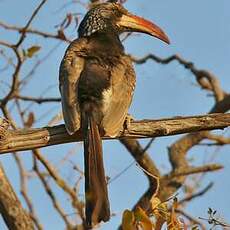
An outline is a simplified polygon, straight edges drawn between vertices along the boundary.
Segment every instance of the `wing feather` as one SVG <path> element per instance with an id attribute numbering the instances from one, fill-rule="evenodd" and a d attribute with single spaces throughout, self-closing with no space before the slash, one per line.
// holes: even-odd
<path id="1" fill-rule="evenodd" d="M 79 39 L 71 43 L 71 45 L 69 46 L 61 63 L 59 71 L 59 87 L 61 95 L 62 108 L 65 124 L 67 130 L 70 135 L 77 131 L 80 127 L 80 111 L 78 101 L 78 81 L 80 77 L 82 71 L 84 67 L 84 58 L 80 56 L 79 52 L 80 52 L 81 48 L 84 44 L 83 43 L 85 42 Z"/>
<path id="2" fill-rule="evenodd" d="M 106 109 L 104 113 L 105 115 L 102 120 L 102 127 L 104 128 L 105 134 L 112 137 L 117 135 L 122 128 L 123 125 L 128 112 L 129 107 L 131 103 L 135 86 L 135 73 L 130 58 L 127 56 L 123 56 L 120 63 L 114 67 L 111 74 L 112 84 L 112 93 L 110 102 Z"/>

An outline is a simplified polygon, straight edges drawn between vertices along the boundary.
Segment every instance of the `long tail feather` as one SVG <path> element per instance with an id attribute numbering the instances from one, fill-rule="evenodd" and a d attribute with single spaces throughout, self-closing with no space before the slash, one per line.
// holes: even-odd
<path id="1" fill-rule="evenodd" d="M 85 175 L 85 199 L 86 207 L 85 205 L 86 223 L 90 226 L 94 225 L 102 221 L 108 221 L 110 217 L 110 212 L 108 195 L 105 174 L 104 169 L 103 162 L 102 141 L 100 136 L 98 127 L 96 123 L 91 116 L 87 116 L 82 117 L 83 123 L 84 147 L 84 153 Z"/>

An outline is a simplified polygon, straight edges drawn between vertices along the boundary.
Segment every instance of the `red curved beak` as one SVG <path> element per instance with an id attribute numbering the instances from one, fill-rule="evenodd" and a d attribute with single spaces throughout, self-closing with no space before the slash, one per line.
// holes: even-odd
<path id="1" fill-rule="evenodd" d="M 163 41 L 168 44 L 170 44 L 169 38 L 168 37 L 160 27 L 150 21 L 147 20 L 141 17 L 135 15 L 129 14 L 126 15 L 124 14 L 117 23 L 117 26 L 123 29 L 123 31 L 135 32 L 139 32 L 148 34 L 157 38 Z"/>

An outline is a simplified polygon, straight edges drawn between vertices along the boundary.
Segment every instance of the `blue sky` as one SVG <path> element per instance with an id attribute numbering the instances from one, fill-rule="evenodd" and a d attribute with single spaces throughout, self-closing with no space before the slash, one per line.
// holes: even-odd
<path id="1" fill-rule="evenodd" d="M 187 60 L 194 62 L 198 68 L 207 69 L 217 76 L 223 88 L 228 91 L 230 83 L 230 28 L 227 24 L 230 20 L 230 4 L 228 0 L 211 1 L 205 0 L 201 1 L 195 0 L 191 1 L 173 0 L 151 0 L 133 1 L 129 0 L 125 5 L 130 11 L 153 21 L 165 30 L 171 41 L 171 45 L 167 46 L 161 42 L 146 35 L 133 36 L 124 43 L 127 52 L 140 57 L 148 53 L 153 53 L 162 57 L 166 57 L 175 53 L 180 55 Z M 185 115 L 205 114 L 210 110 L 214 102 L 207 92 L 202 90 L 195 84 L 194 77 L 190 72 L 175 62 L 165 66 L 149 61 L 146 65 L 136 66 L 137 80 L 137 86 L 130 112 L 135 119 L 152 118 L 158 118 Z M 206 215 L 207 208 L 211 207 L 218 210 L 225 219 L 230 223 L 230 199 L 227 192 L 230 187 L 230 182 L 229 178 L 230 168 L 229 146 L 221 148 L 196 147 L 188 154 L 188 158 L 195 158 L 195 165 L 201 165 L 205 159 L 209 159 L 215 153 L 215 162 L 223 164 L 226 169 L 216 173 L 208 174 L 202 182 L 204 188 L 211 180 L 215 183 L 214 188 L 204 197 L 197 199 L 188 207 L 188 211 L 197 217 Z M 59 96 L 58 87 L 58 72 L 59 64 L 67 45 L 63 43 L 58 45 L 58 41 L 45 39 L 35 36 L 29 36 L 23 44 L 24 48 L 39 44 L 42 48 L 37 58 L 28 60 L 22 72 L 22 77 L 26 75 L 39 57 L 44 57 L 54 46 L 59 46 L 47 61 L 37 68 L 34 77 L 30 82 L 29 86 L 22 90 L 24 95 L 40 96 L 45 89 L 45 96 Z M 120 177 L 109 185 L 112 211 L 119 215 L 112 218 L 108 224 L 103 225 L 101 229 L 114 229 L 119 223 L 122 211 L 126 208 L 131 208 L 139 197 L 147 189 L 147 182 L 141 171 L 134 165 Z M 48 0 L 47 4 L 43 7 L 32 26 L 38 29 L 51 32 L 55 30 L 54 26 L 64 18 L 66 12 L 82 12 L 83 8 L 76 4 L 60 9 L 65 1 Z M 39 1 L 23 0 L 19 1 L 3 0 L 0 3 L 0 20 L 23 27 L 30 16 L 32 10 L 38 5 Z M 37 180 L 32 180 L 28 187 L 34 202 L 37 203 L 38 212 L 45 229 L 64 229 L 64 225 L 57 215 L 48 215 L 52 208 L 45 194 Z M 118 141 L 106 141 L 104 144 L 105 162 L 107 174 L 112 178 L 133 161 L 124 148 Z M 176 137 L 159 138 L 155 140 L 149 152 L 150 155 L 164 172 L 170 171 L 167 154 L 167 147 L 180 137 Z M 58 162 L 69 150 L 76 147 L 76 156 L 75 161 L 82 166 L 81 144 L 69 144 L 42 149 L 42 153 L 54 163 Z M 48 110 L 48 115 L 36 123 L 36 127 L 44 126 L 61 108 L 59 103 L 54 105 L 33 106 L 33 110 L 39 118 Z M 0 156 L 7 173 L 17 192 L 19 192 L 18 172 L 12 157 L 8 155 Z M 17 37 L 17 33 L 11 33 L 0 28 L 0 40 L 9 40 L 13 42 Z M 27 168 L 31 167 L 31 158 L 27 152 L 21 154 Z M 64 204 L 66 204 L 61 191 L 56 187 L 55 191 Z M 72 38 L 76 37 L 76 30 L 72 29 L 68 31 Z M 3 221 L 0 221 L 0 228 L 4 229 Z M 2 76 L 6 78 L 10 73 L 6 72 Z M 68 171 L 64 170 L 62 175 L 68 175 Z M 229 136 L 228 128 L 224 133 Z M 70 210 L 68 205 L 65 210 Z M 47 86 L 51 86 L 47 92 Z M 142 140 L 143 145 L 147 142 Z"/>

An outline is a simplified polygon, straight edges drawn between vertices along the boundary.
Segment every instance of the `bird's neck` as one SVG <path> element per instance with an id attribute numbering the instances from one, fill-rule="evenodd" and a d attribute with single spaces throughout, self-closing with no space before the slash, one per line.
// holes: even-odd
<path id="1" fill-rule="evenodd" d="M 117 34 L 110 32 L 112 33 L 96 33 L 92 35 L 88 38 L 89 45 L 92 53 L 94 53 L 98 56 L 106 55 L 107 57 L 110 56 L 119 56 L 124 54 L 124 48 Z"/>

